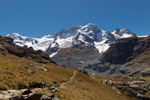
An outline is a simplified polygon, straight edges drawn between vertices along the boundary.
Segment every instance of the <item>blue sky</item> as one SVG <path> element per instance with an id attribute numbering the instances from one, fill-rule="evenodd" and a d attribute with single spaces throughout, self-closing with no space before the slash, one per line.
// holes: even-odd
<path id="1" fill-rule="evenodd" d="M 74 26 L 87 25 L 85 24 L 92 23 L 96 25 L 101 29 L 110 31 L 114 31 L 117 28 L 124 28 L 129 29 L 133 32 L 139 35 L 149 35 L 150 33 L 150 0 L 0 0 L 0 34 L 4 36 L 8 34 L 16 32 L 17 33 L 28 36 L 33 37 L 40 37 L 44 35 L 50 34 L 53 35 L 63 28 L 68 29 Z"/>

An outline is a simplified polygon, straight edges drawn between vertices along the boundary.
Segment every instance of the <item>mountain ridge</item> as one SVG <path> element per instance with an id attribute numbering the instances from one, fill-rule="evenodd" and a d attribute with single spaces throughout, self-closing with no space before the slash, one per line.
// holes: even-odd
<path id="1" fill-rule="evenodd" d="M 46 35 L 40 38 L 36 38 L 24 36 L 22 36 L 17 33 L 11 33 L 13 34 L 9 34 L 6 36 L 13 38 L 15 44 L 23 47 L 31 47 L 35 50 L 40 50 L 45 51 L 53 40 L 53 37 L 50 35 Z"/>
<path id="2" fill-rule="evenodd" d="M 28 47 L 34 47 L 32 48 L 36 50 L 40 50 L 44 51 L 52 57 L 56 54 L 57 54 L 58 51 L 63 48 L 67 48 L 73 45 L 74 44 L 78 43 L 78 41 L 81 41 L 88 44 L 95 46 L 99 51 L 99 53 L 102 53 L 106 51 L 110 46 L 110 44 L 114 43 L 117 39 L 125 38 L 135 36 L 137 35 L 133 33 L 129 30 L 125 29 L 118 29 L 118 28 L 113 32 L 112 32 L 101 30 L 95 25 L 90 23 L 84 26 L 78 26 L 68 29 L 70 30 L 64 29 L 60 30 L 60 32 L 56 33 L 56 35 L 52 37 L 53 36 L 47 36 L 40 38 L 32 38 L 24 36 L 22 36 L 18 34 L 14 33 L 13 34 L 9 34 L 6 36 L 13 38 L 16 45 Z"/>
<path id="3" fill-rule="evenodd" d="M 93 24 L 88 24 L 84 26 L 82 26 L 74 27 L 68 30 L 62 29 L 64 30 L 62 30 L 58 33 L 56 34 L 55 39 L 53 42 L 46 51 L 48 55 L 49 54 L 50 55 L 57 52 L 58 51 L 62 48 L 66 48 L 72 46 L 72 45 L 78 43 L 76 42 L 81 41 L 88 44 L 95 46 L 99 51 L 99 53 L 105 52 L 110 46 L 110 44 L 116 41 L 117 39 L 129 37 L 136 36 L 136 35 L 129 30 L 125 29 L 118 29 L 113 32 L 112 32 L 101 30 L 95 25 Z M 54 48 L 54 52 L 53 50 Z"/>

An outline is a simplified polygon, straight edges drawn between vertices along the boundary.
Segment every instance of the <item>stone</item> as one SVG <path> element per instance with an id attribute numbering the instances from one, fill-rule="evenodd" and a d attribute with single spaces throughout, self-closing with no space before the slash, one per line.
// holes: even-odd
<path id="1" fill-rule="evenodd" d="M 27 71 L 31 74 L 34 74 L 36 72 L 32 70 Z"/>
<path id="2" fill-rule="evenodd" d="M 41 97 L 41 100 L 52 100 L 52 97 L 44 95 Z"/>
<path id="3" fill-rule="evenodd" d="M 24 100 L 41 100 L 42 94 L 37 94 L 35 93 L 33 94 Z"/>
<path id="4" fill-rule="evenodd" d="M 59 86 L 58 82 L 54 81 L 50 84 L 55 87 L 59 87 Z"/>
<path id="5" fill-rule="evenodd" d="M 29 89 L 25 90 L 22 94 L 23 95 L 28 95 L 32 93 L 34 93 L 30 90 Z"/>
<path id="6" fill-rule="evenodd" d="M 48 88 L 52 93 L 61 92 L 58 90 L 59 89 L 53 86 Z"/>

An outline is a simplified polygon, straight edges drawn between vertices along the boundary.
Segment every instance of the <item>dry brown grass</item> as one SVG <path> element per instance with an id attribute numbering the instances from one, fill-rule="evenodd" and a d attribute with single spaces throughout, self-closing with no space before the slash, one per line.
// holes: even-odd
<path id="1" fill-rule="evenodd" d="M 7 86 L 8 86 L 9 89 L 16 89 L 25 88 L 29 88 L 30 86 L 31 85 L 35 83 L 40 83 L 44 82 L 48 85 L 50 85 L 52 81 L 56 81 L 60 83 L 66 80 L 72 75 L 73 71 L 72 69 L 68 69 L 54 65 L 55 64 L 42 64 L 34 62 L 30 60 L 28 60 L 24 58 L 20 58 L 16 56 L 10 55 L 11 54 L 4 55 L 0 54 L 0 82 L 1 86 L 3 84 Z M 34 64 L 36 66 L 40 66 L 45 68 L 49 71 L 46 72 L 42 70 L 39 70 L 31 66 L 30 64 Z M 33 74 L 29 73 L 29 70 L 33 70 L 35 73 Z M 22 68 L 22 66 L 25 67 L 27 68 Z"/>
<path id="2" fill-rule="evenodd" d="M 63 100 L 130 100 L 129 98 L 121 96 L 118 94 L 113 90 L 107 86 L 101 83 L 100 80 L 98 80 L 94 78 L 92 78 L 82 73 L 78 72 L 73 82 L 68 84 L 68 88 L 64 89 L 63 88 L 59 94 L 58 94 L 61 98 Z"/>
<path id="3" fill-rule="evenodd" d="M 66 81 L 71 77 L 74 72 L 74 70 L 72 69 L 65 68 L 52 64 L 43 64 L 34 62 L 30 60 L 24 58 L 20 58 L 16 56 L 11 55 L 7 53 L 7 55 L 4 55 L 0 54 L 0 89 L 13 89 L 28 88 L 32 88 L 33 85 L 36 84 L 44 82 L 48 85 L 52 85 L 51 84 L 52 81 L 56 81 L 60 84 Z M 100 81 L 94 78 L 92 78 L 82 73 L 78 72 L 77 73 L 72 82 L 68 83 L 66 87 L 69 87 L 65 89 L 60 89 L 61 92 L 56 94 L 63 100 L 130 100 L 125 97 L 123 97 L 117 94 L 117 93 L 107 86 L 102 84 Z M 31 66 L 31 64 L 32 64 L 46 68 L 48 71 L 46 72 L 41 70 L 37 70 L 37 69 Z M 44 90 L 45 91 L 36 90 L 36 92 L 44 94 L 49 94 L 49 92 Z M 32 70 L 36 72 L 33 74 L 29 73 L 29 70 Z M 20 66 L 24 66 L 26 68 L 24 68 Z"/>

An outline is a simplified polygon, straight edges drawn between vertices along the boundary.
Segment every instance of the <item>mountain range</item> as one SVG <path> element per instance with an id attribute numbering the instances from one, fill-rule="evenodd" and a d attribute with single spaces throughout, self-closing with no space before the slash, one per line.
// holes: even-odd
<path id="1" fill-rule="evenodd" d="M 50 35 L 44 36 L 41 38 L 33 38 L 25 36 L 22 36 L 17 33 L 12 33 L 14 34 L 8 34 L 7 36 L 12 38 L 13 39 L 15 44 L 20 46 L 23 47 L 29 47 L 27 48 L 31 47 L 35 50 L 39 50 L 46 51 L 46 50 L 53 41 L 54 40 L 52 36 Z"/>
<path id="2" fill-rule="evenodd" d="M 86 24 L 88 25 L 74 27 L 68 30 L 64 29 L 60 30 L 55 36 L 47 35 L 49 36 L 44 36 L 40 38 L 33 38 L 19 35 L 18 33 L 9 34 L 6 36 L 13 38 L 15 44 L 23 47 L 27 47 L 27 48 L 31 47 L 35 50 L 41 50 L 45 52 L 51 57 L 53 61 L 59 65 L 71 68 L 74 68 L 82 71 L 86 71 L 89 75 L 94 75 L 98 72 L 95 66 L 96 63 L 97 65 L 100 61 L 98 60 L 101 59 L 101 56 L 116 40 L 124 38 L 132 37 L 136 37 L 136 34 L 127 29 L 122 29 L 116 28 L 116 30 L 112 32 L 106 31 L 99 29 L 96 25 L 92 24 Z M 92 64 L 92 67 L 88 67 L 91 66 Z"/>
<path id="3" fill-rule="evenodd" d="M 60 32 L 56 33 L 56 34 L 53 38 L 51 35 L 40 37 L 42 38 L 33 38 L 19 35 L 18 33 L 9 34 L 6 36 L 13 38 L 16 45 L 28 47 L 33 47 L 33 49 L 37 50 L 41 50 L 46 52 L 51 57 L 53 57 L 60 49 L 65 48 L 71 47 L 72 45 L 76 44 L 80 41 L 86 44 L 88 44 L 93 45 L 97 50 L 98 48 L 99 53 L 102 53 L 106 51 L 110 46 L 110 44 L 114 43 L 117 39 L 125 38 L 130 37 L 136 36 L 136 34 L 132 33 L 130 30 L 126 29 L 118 29 L 118 28 L 113 32 L 112 32 L 101 30 L 95 25 L 93 24 L 88 24 L 84 26 L 80 26 L 74 27 L 68 30 L 64 29 L 60 30 Z"/>

